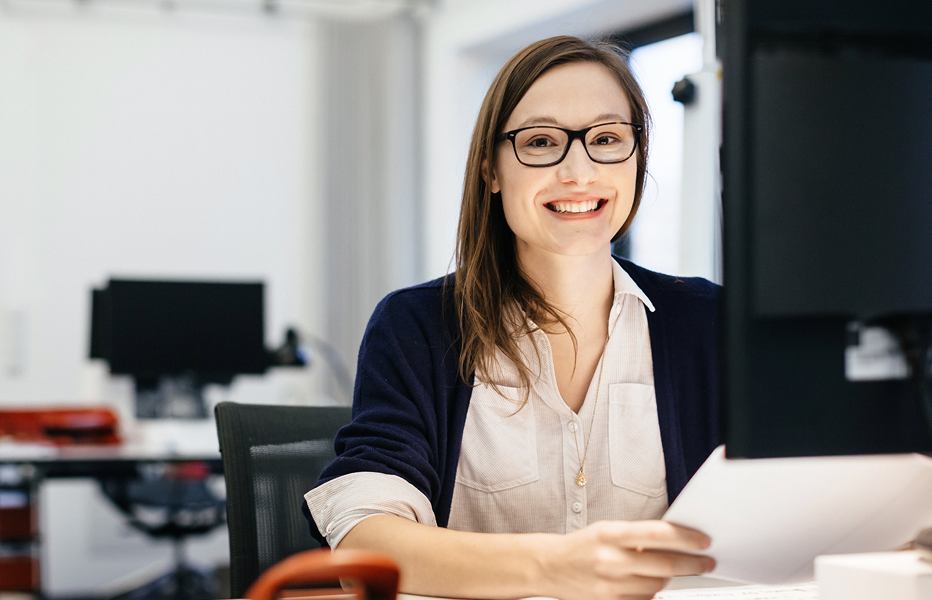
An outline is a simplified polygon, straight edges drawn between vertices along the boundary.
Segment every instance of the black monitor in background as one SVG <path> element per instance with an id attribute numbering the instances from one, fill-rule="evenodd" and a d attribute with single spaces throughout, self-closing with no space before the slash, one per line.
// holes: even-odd
<path id="1" fill-rule="evenodd" d="M 725 27 L 723 173 L 725 316 L 725 432 L 728 457 L 760 457 L 913 452 L 932 452 L 932 155 L 932 2 L 839 0 L 732 0 L 722 4 Z"/>
<path id="2" fill-rule="evenodd" d="M 264 344 L 264 287 L 262 283 L 237 283 L 111 279 L 105 289 L 93 291 L 90 356 L 107 360 L 112 374 L 130 375 L 135 379 L 137 394 L 137 417 L 175 416 L 207 417 L 200 391 L 208 383 L 229 384 L 235 375 L 265 373 L 270 365 L 270 358 Z"/>

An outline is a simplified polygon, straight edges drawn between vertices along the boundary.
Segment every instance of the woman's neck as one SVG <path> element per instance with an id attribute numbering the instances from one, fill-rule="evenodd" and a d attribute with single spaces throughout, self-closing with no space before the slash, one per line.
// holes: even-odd
<path id="1" fill-rule="evenodd" d="M 614 293 L 612 258 L 610 251 L 607 247 L 604 252 L 583 256 L 566 256 L 543 252 L 519 251 L 518 260 L 525 275 L 543 295 L 546 301 L 578 322 L 607 321 Z"/>
<path id="2" fill-rule="evenodd" d="M 532 251 L 518 252 L 518 258 L 525 275 L 538 289 L 550 305 L 559 310 L 567 317 L 564 321 L 570 331 L 566 331 L 552 323 L 544 327 L 551 349 L 554 375 L 557 387 L 563 400 L 572 411 L 578 412 L 584 403 L 591 382 L 607 343 L 607 323 L 614 295 L 614 285 L 610 251 L 607 247 L 604 252 L 586 256 L 564 256 Z"/>

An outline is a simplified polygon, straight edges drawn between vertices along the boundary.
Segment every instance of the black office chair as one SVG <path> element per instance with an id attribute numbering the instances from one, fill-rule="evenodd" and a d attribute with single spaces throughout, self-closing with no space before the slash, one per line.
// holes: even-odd
<path id="1" fill-rule="evenodd" d="M 154 539 L 168 539 L 172 541 L 175 560 L 174 570 L 136 589 L 115 596 L 110 600 L 206 600 L 220 597 L 220 591 L 213 573 L 203 572 L 187 563 L 185 556 L 185 542 L 189 537 L 206 534 L 225 523 L 225 500 L 209 487 L 210 468 L 200 460 L 162 464 L 150 464 L 140 469 L 134 478 L 115 473 L 98 479 L 102 492 L 127 516 L 131 525 Z"/>
<path id="2" fill-rule="evenodd" d="M 334 459 L 333 440 L 337 431 L 351 420 L 351 409 L 347 407 L 326 407 L 254 405 L 221 402 L 215 410 L 227 490 L 227 518 L 229 529 L 231 568 L 231 598 L 241 597 L 264 570 L 292 554 L 319 546 L 310 535 L 308 525 L 301 512 L 302 495 L 312 488 L 323 468 Z"/>

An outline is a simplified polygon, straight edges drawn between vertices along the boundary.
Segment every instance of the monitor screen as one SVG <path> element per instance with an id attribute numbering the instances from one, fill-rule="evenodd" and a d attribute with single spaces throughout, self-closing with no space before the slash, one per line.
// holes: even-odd
<path id="1" fill-rule="evenodd" d="M 108 359 L 112 373 L 148 377 L 183 374 L 226 375 L 266 372 L 268 363 L 264 342 L 263 283 L 240 283 L 111 279 L 107 288 L 93 291 L 91 357 Z"/>
<path id="2" fill-rule="evenodd" d="M 932 316 L 932 110 L 932 54 L 915 51 L 924 35 L 932 42 L 932 27 L 921 31 L 922 17 L 882 23 L 858 2 L 814 2 L 732 2 L 726 28 L 723 171 L 725 318 L 725 426 L 728 457 L 761 457 L 932 451 L 932 415 L 928 406 L 928 385 L 920 382 L 928 365 L 908 362 L 901 341 L 903 330 L 922 332 Z"/>

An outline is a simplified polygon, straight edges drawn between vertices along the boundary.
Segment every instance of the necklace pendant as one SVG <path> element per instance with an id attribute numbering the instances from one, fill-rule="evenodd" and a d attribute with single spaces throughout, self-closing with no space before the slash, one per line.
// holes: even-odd
<path id="1" fill-rule="evenodd" d="M 580 487 L 584 487 L 587 483 L 588 479 L 584 472 L 580 470 L 575 479 L 576 484 Z"/>

